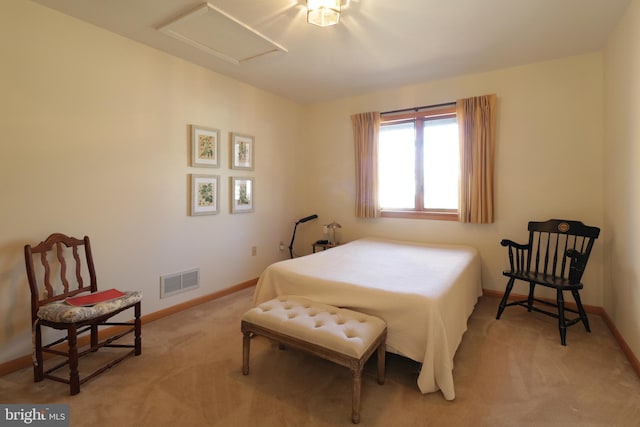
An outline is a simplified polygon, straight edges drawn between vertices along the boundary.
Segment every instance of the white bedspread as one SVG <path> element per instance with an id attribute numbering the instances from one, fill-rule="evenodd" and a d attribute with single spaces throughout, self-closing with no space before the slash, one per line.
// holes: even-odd
<path id="1" fill-rule="evenodd" d="M 476 249 L 464 246 L 440 245 L 365 238 L 307 256 L 275 263 L 267 267 L 259 279 L 253 301 L 258 304 L 280 295 L 295 295 L 304 296 L 321 303 L 347 308 L 377 316 L 386 321 L 388 327 L 387 350 L 422 363 L 422 368 L 417 381 L 420 392 L 427 393 L 441 390 L 446 400 L 455 399 L 453 376 L 453 359 L 467 326 L 467 321 L 482 291 L 480 259 Z"/>

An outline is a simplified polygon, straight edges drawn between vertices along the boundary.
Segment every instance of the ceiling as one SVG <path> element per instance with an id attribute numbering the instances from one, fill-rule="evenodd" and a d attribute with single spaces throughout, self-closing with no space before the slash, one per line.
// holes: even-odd
<path id="1" fill-rule="evenodd" d="M 304 104 L 326 101 L 373 91 L 459 75 L 480 72 L 601 50 L 631 0 L 343 0 L 343 11 L 339 25 L 323 28 L 306 24 L 305 0 L 209 0 L 211 5 L 245 24 L 281 48 L 278 52 L 235 63 L 171 36 L 160 28 L 206 3 L 198 0 L 31 0 L 38 3 L 254 86 Z M 232 45 L 239 43 L 242 34 L 222 32 L 209 37 Z M 215 22 L 210 28 L 227 28 Z"/>

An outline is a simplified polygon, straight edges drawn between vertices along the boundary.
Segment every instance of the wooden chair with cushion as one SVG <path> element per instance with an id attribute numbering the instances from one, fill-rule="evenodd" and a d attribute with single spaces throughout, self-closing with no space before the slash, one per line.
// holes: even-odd
<path id="1" fill-rule="evenodd" d="M 81 384 L 101 373 L 130 356 L 141 354 L 141 305 L 142 293 L 138 291 L 121 292 L 113 289 L 99 293 L 89 238 L 78 239 L 57 233 L 51 235 L 44 241 L 35 246 L 26 245 L 24 249 L 27 275 L 31 293 L 31 307 L 34 348 L 34 381 L 38 382 L 46 378 L 69 384 L 71 395 L 79 393 Z M 123 350 L 115 350 L 107 363 L 80 378 L 78 359 L 103 347 L 117 347 Z M 112 317 L 129 309 L 133 310 L 133 320 L 124 322 L 109 321 Z M 59 357 L 50 362 L 55 365 L 45 371 L 43 353 L 64 357 L 60 363 Z M 51 338 L 43 340 L 43 326 L 64 332 L 65 336 L 58 339 L 60 332 L 50 334 Z M 52 373 L 65 365 L 69 366 L 69 377 L 56 376 Z M 123 336 L 134 332 L 133 343 L 119 341 Z M 102 337 L 99 330 L 101 326 L 111 327 L 106 331 L 106 336 Z"/>
<path id="2" fill-rule="evenodd" d="M 583 225 L 583 222 L 553 219 L 543 222 L 528 222 L 529 237 L 528 244 L 519 244 L 507 239 L 501 241 L 501 245 L 507 247 L 510 265 L 510 269 L 502 273 L 509 278 L 504 295 L 500 303 L 496 318 L 500 319 L 505 307 L 516 305 L 557 318 L 560 336 L 562 345 L 566 345 L 566 328 L 581 321 L 588 332 L 590 331 L 587 315 L 580 299 L 579 290 L 583 288 L 581 280 L 594 243 L 600 232 L 600 228 Z M 528 299 L 508 302 L 509 296 L 516 280 L 527 282 L 529 286 Z M 534 291 L 536 285 L 541 285 L 556 290 L 556 302 L 535 298 Z M 576 303 L 577 310 L 564 304 L 564 291 L 570 291 Z M 557 311 L 553 312 L 540 308 L 540 305 L 556 307 Z M 567 311 L 570 316 L 577 313 L 577 317 L 567 318 Z"/>

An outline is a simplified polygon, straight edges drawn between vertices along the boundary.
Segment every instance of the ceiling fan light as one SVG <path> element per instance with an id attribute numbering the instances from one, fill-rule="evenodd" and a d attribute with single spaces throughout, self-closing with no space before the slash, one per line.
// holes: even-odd
<path id="1" fill-rule="evenodd" d="M 340 14 L 341 0 L 307 0 L 307 23 L 323 27 L 334 25 L 339 22 Z"/>

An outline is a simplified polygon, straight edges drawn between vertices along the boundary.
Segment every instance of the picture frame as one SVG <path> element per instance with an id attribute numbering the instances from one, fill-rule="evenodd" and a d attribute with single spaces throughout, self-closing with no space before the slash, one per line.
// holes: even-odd
<path id="1" fill-rule="evenodd" d="M 195 174 L 190 174 L 190 216 L 209 215 L 214 215 L 219 213 L 219 187 L 220 177 L 217 175 Z"/>
<path id="2" fill-rule="evenodd" d="M 218 129 L 199 126 L 195 125 L 191 125 L 191 167 L 203 167 L 216 168 L 220 167 L 220 130 Z"/>
<path id="3" fill-rule="evenodd" d="M 254 170 L 254 155 L 255 149 L 254 138 L 253 136 L 231 132 L 230 136 L 231 142 L 230 152 L 231 154 L 231 169 L 242 170 Z"/>
<path id="4" fill-rule="evenodd" d="M 231 213 L 246 213 L 254 211 L 254 195 L 255 193 L 254 178 L 250 177 L 230 177 L 231 189 L 230 193 L 231 195 Z"/>

